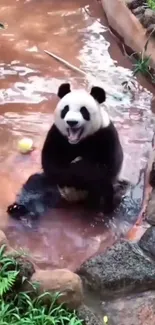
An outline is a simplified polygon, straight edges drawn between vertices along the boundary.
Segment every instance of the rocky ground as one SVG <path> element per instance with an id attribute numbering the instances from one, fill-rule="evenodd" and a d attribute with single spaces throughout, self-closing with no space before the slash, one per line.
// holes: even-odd
<path id="1" fill-rule="evenodd" d="M 125 0 L 126 3 L 128 7 L 132 12 L 139 20 L 146 29 L 148 36 L 151 32 L 153 37 L 154 36 L 155 38 L 155 11 L 153 10 L 148 7 L 147 0 Z"/>

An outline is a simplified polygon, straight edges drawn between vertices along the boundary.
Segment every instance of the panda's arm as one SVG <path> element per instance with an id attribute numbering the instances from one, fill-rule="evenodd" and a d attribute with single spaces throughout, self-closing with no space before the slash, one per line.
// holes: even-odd
<path id="1" fill-rule="evenodd" d="M 105 183 L 109 181 L 113 181 L 118 174 L 121 168 L 123 160 L 123 153 L 117 130 L 116 129 L 112 122 L 111 122 L 108 127 L 102 129 L 95 135 L 90 143 L 86 143 L 85 147 L 85 152 L 87 152 L 89 146 L 90 148 L 90 157 L 92 156 L 92 159 L 85 155 L 82 160 L 77 163 L 77 173 L 80 179 L 90 184 L 95 182 L 100 184 Z"/>
<path id="2" fill-rule="evenodd" d="M 76 181 L 75 179 L 76 175 L 75 168 L 74 164 L 70 164 L 70 149 L 69 149 L 67 140 L 62 136 L 54 124 L 49 131 L 46 138 L 42 151 L 42 167 L 45 174 L 51 185 L 55 185 L 59 184 L 61 186 L 75 186 Z"/>
<path id="3" fill-rule="evenodd" d="M 71 164 L 71 160 L 70 153 L 71 148 L 68 144 L 68 142 L 60 133 L 54 124 L 49 131 L 46 138 L 43 148 L 42 153 L 42 167 L 46 177 L 51 185 L 55 185 L 59 184 L 61 186 L 67 186 L 79 188 L 85 188 L 85 187 L 101 177 L 101 173 L 99 168 L 93 164 L 86 160 L 79 161 Z"/>

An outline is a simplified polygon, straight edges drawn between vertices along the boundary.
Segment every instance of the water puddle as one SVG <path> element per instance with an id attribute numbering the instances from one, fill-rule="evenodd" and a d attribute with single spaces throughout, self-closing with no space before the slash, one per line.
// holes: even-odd
<path id="1" fill-rule="evenodd" d="M 142 78 L 135 81 L 135 87 L 132 93 L 124 91 L 122 82 L 131 80 L 131 62 L 123 56 L 115 38 L 109 32 L 100 6 L 97 2 L 85 0 L 74 2 L 70 0 L 21 1 L 1 0 L 1 21 L 8 25 L 7 29 L 0 31 L 1 52 L 0 75 L 0 109 L 0 178 L 1 182 L 0 193 L 0 226 L 6 233 L 12 246 L 18 249 L 22 247 L 33 255 L 35 261 L 44 268 L 51 267 L 67 267 L 74 269 L 87 258 L 98 251 L 106 249 L 121 236 L 126 235 L 141 214 L 147 191 L 147 162 L 152 145 L 153 133 L 153 120 L 151 112 L 152 96 L 150 85 Z M 75 88 L 89 85 L 90 77 L 86 78 L 70 70 L 45 54 L 42 50 L 47 50 L 53 52 L 79 67 L 95 78 L 97 83 L 102 83 L 108 93 L 107 102 L 107 110 L 118 128 L 125 154 L 124 176 L 135 184 L 129 190 L 119 211 L 110 221 L 99 215 L 92 215 L 87 211 L 73 207 L 69 209 L 53 211 L 42 219 L 37 230 L 27 229 L 17 222 L 10 220 L 5 211 L 8 204 L 12 203 L 21 186 L 30 174 L 40 170 L 40 152 L 46 133 L 53 121 L 52 113 L 57 101 L 56 92 L 60 83 L 69 80 Z M 29 136 L 33 138 L 36 149 L 31 155 L 22 157 L 17 151 L 17 140 L 24 136 Z"/>

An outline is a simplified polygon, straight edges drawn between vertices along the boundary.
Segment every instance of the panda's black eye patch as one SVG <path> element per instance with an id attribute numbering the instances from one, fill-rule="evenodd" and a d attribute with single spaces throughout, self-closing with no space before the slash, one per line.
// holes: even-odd
<path id="1" fill-rule="evenodd" d="M 66 105 L 61 112 L 61 118 L 64 119 L 65 117 L 65 116 L 69 110 L 69 106 L 67 105 Z"/>
<path id="2" fill-rule="evenodd" d="M 81 107 L 80 111 L 84 119 L 88 121 L 90 120 L 90 114 L 86 107 L 82 106 L 84 107 Z"/>

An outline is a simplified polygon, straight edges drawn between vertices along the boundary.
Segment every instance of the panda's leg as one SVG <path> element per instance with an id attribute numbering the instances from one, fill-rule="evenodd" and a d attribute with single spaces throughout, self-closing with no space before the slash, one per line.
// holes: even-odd
<path id="1" fill-rule="evenodd" d="M 115 193 L 113 183 L 108 181 L 107 183 L 107 181 L 104 183 L 97 182 L 95 185 L 93 182 L 92 186 L 89 187 L 89 193 L 87 201 L 88 207 L 92 209 L 102 210 L 104 213 L 108 214 L 113 212 L 115 208 L 115 199 L 114 201 L 115 195 L 114 196 Z"/>
<path id="2" fill-rule="evenodd" d="M 57 188 L 55 187 L 51 187 L 48 183 L 48 181 L 45 176 L 43 172 L 39 174 L 35 174 L 30 176 L 27 181 L 23 186 L 15 202 L 7 208 L 7 213 L 14 218 L 19 219 L 24 216 L 30 216 L 30 218 L 36 219 L 41 215 L 50 207 L 55 207 L 57 201 L 60 197 L 60 195 Z"/>
<path id="3" fill-rule="evenodd" d="M 96 184 L 92 183 L 90 186 L 90 183 L 87 189 L 88 189 L 88 196 L 86 202 L 86 207 L 88 208 L 97 210 L 100 209 L 101 204 L 101 200 L 102 192 L 100 184 Z"/>
<path id="4" fill-rule="evenodd" d="M 122 198 L 125 194 L 130 184 L 129 181 L 125 180 L 121 179 L 123 180 L 114 179 L 116 180 L 111 181 L 111 183 L 106 184 L 106 186 L 105 190 L 103 194 L 104 200 L 104 212 L 108 214 L 108 213 L 112 213 L 120 204 L 122 200 Z"/>

